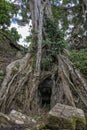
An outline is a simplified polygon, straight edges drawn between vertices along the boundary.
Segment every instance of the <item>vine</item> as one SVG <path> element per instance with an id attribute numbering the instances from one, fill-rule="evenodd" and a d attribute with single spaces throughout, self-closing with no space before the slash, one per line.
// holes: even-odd
<path id="1" fill-rule="evenodd" d="M 46 38 L 43 42 L 43 43 L 45 47 L 45 56 L 42 57 L 42 63 L 44 67 L 41 68 L 45 68 L 47 70 L 48 67 L 49 69 L 49 66 L 53 64 L 54 62 L 55 64 L 57 54 L 61 52 L 62 52 L 66 45 L 66 41 L 64 39 L 64 33 L 60 30 L 58 28 L 57 23 L 54 23 L 56 22 L 51 19 L 47 18 L 45 19 L 45 23 L 44 25 Z"/>

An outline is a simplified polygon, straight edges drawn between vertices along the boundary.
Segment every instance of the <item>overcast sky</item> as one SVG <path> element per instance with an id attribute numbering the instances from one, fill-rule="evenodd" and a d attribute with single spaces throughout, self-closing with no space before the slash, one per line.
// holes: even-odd
<path id="1" fill-rule="evenodd" d="M 11 20 L 11 24 L 10 29 L 13 27 L 15 27 L 17 30 L 20 35 L 21 33 L 22 38 L 20 38 L 19 42 L 17 43 L 22 45 L 24 46 L 28 46 L 30 45 L 23 40 L 27 37 L 25 36 L 29 36 L 30 33 L 28 32 L 30 31 L 29 26 L 31 25 L 31 21 L 29 22 L 30 23 L 23 26 L 18 25 L 16 20 L 15 19 L 21 19 L 21 17 L 18 13 L 17 15 L 13 17 L 15 18 Z M 14 3 L 19 5 L 20 4 L 20 0 L 12 0 L 8 0 L 6 1 L 14 2 L 14 1 L 16 2 Z"/>
<path id="2" fill-rule="evenodd" d="M 30 33 L 29 32 L 30 28 L 29 30 L 29 25 L 31 24 L 27 24 L 24 26 L 20 26 L 16 23 L 13 23 L 12 21 L 10 28 L 15 27 L 17 30 L 20 35 L 21 33 L 22 38 L 20 38 L 19 42 L 17 43 L 22 45 L 24 46 L 28 46 L 30 45 L 23 40 L 27 37 L 25 36 L 29 36 Z"/>
<path id="3" fill-rule="evenodd" d="M 32 25 L 31 21 L 30 20 L 29 24 L 25 24 L 24 26 L 20 26 L 15 19 L 17 19 L 21 20 L 23 18 L 18 14 L 16 15 L 13 16 L 15 17 L 11 20 L 11 24 L 10 29 L 13 27 L 15 27 L 17 30 L 20 35 L 21 33 L 22 38 L 20 38 L 19 42 L 17 43 L 22 45 L 24 46 L 28 46 L 30 45 L 23 40 L 27 37 L 25 36 L 29 36 L 30 32 L 29 34 L 30 29 L 30 25 Z"/>

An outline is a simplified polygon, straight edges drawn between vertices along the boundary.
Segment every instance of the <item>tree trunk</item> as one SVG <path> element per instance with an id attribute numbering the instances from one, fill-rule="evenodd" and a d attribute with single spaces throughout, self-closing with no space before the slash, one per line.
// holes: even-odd
<path id="1" fill-rule="evenodd" d="M 7 67 L 6 75 L 1 87 L 0 94 L 0 110 L 4 112 L 8 112 L 13 108 L 19 108 L 23 110 L 24 111 L 30 111 L 34 112 L 38 111 L 38 113 L 40 109 L 47 108 L 49 107 L 50 109 L 57 103 L 61 103 L 73 106 L 78 106 L 85 110 L 87 109 L 87 85 L 85 80 L 73 65 L 69 59 L 68 60 L 68 55 L 65 50 L 62 53 L 58 54 L 56 63 L 52 64 L 50 71 L 50 72 L 46 70 L 42 71 L 41 68 L 42 53 L 43 47 L 42 49 L 43 38 L 43 34 L 44 30 L 43 25 L 45 21 L 45 14 L 47 18 L 52 18 L 51 6 L 49 0 L 43 1 L 45 0 L 30 0 L 30 7 L 32 20 L 33 28 L 35 31 L 33 35 L 33 41 L 37 43 L 37 52 L 36 57 L 31 54 L 27 54 L 23 59 L 13 62 L 8 66 Z M 35 67 L 33 67 L 34 65 L 34 56 L 36 59 Z"/>

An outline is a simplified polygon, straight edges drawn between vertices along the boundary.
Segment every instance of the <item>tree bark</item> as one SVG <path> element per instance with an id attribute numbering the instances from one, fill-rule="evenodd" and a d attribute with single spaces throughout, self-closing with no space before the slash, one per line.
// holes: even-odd
<path id="1" fill-rule="evenodd" d="M 45 70 L 44 69 L 44 73 L 41 69 L 42 50 L 43 34 L 43 25 L 45 20 L 45 16 L 43 15 L 47 15 L 47 17 L 52 18 L 51 6 L 49 0 L 43 1 L 45 0 L 30 0 L 30 5 L 31 13 L 33 28 L 37 33 L 35 34 L 36 33 L 33 34 L 34 42 L 37 42 L 37 53 L 35 57 L 36 59 L 35 67 L 33 67 L 34 62 L 34 58 L 32 54 L 28 54 L 22 59 L 11 63 L 7 68 L 6 75 L 1 87 L 0 92 L 0 110 L 4 112 L 8 112 L 12 107 L 13 104 L 17 105 L 21 109 L 26 109 L 26 111 L 39 111 L 39 109 L 43 109 L 39 106 L 41 106 L 41 102 L 43 97 L 39 96 L 39 92 L 41 96 L 41 94 L 39 91 L 39 86 L 40 86 L 44 87 L 44 83 L 46 84 L 45 88 L 51 89 L 51 95 L 49 99 L 50 105 L 50 109 L 57 103 L 61 103 L 73 106 L 79 106 L 81 107 L 86 110 L 87 108 L 87 83 L 68 58 L 68 56 L 64 50 L 62 53 L 58 54 L 57 62 L 53 64 L 52 65 L 50 72 Z M 83 105 L 81 106 L 80 106 L 81 104 L 77 101 L 80 100 Z M 22 105 L 17 104 L 18 102 Z M 36 39 L 37 36 L 37 41 Z"/>

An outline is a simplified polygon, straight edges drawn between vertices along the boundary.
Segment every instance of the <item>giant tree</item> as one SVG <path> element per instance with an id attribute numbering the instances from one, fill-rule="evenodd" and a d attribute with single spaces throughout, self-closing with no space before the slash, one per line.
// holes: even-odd
<path id="1" fill-rule="evenodd" d="M 2 84 L 0 92 L 0 107 L 1 111 L 6 112 L 15 106 L 25 111 L 26 110 L 34 112 L 38 111 L 39 113 L 42 108 L 47 107 L 49 106 L 50 110 L 57 102 L 67 104 L 73 106 L 78 106 L 84 108 L 86 111 L 87 105 L 87 91 L 86 87 L 87 85 L 84 79 L 81 75 L 79 71 L 76 69 L 68 58 L 68 52 L 64 48 L 64 44 L 63 33 L 58 29 L 52 14 L 51 7 L 51 2 L 48 0 L 30 0 L 29 3 L 31 13 L 32 23 L 33 28 L 32 31 L 32 43 L 31 43 L 29 51 L 24 58 L 13 62 L 9 65 L 7 67 L 6 71 L 6 75 Z"/>

